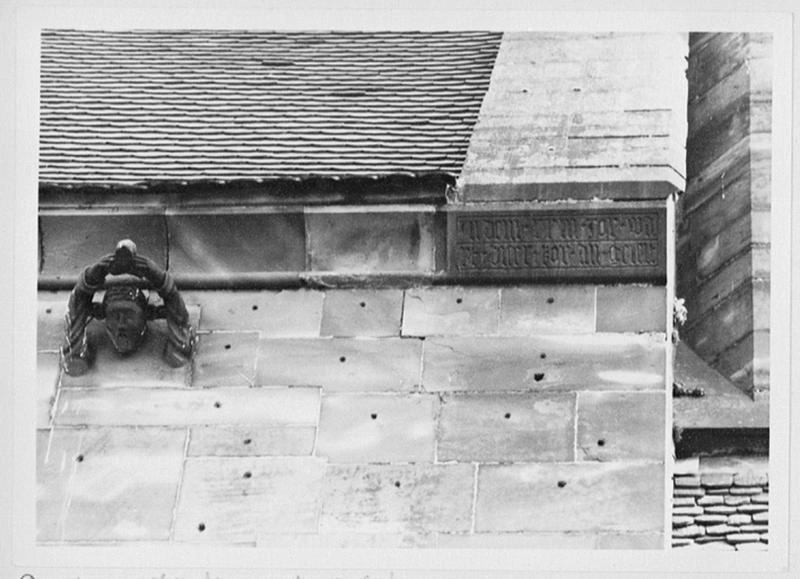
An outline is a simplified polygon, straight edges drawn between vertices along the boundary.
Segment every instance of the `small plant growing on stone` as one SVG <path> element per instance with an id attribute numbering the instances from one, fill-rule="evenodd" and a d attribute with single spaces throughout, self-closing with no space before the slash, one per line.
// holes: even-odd
<path id="1" fill-rule="evenodd" d="M 686 307 L 684 298 L 675 297 L 673 301 L 673 319 L 672 340 L 674 344 L 678 344 L 680 340 L 680 336 L 679 331 L 686 323 L 688 316 L 688 311 Z"/>

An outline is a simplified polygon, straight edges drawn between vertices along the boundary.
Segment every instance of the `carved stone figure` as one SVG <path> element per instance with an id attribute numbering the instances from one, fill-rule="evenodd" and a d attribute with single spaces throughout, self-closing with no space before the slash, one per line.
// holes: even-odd
<path id="1" fill-rule="evenodd" d="M 195 342 L 195 332 L 189 322 L 188 312 L 171 276 L 150 259 L 137 254 L 136 245 L 130 240 L 122 240 L 117 245 L 115 253 L 106 256 L 84 270 L 71 293 L 69 300 L 64 343 L 61 348 L 61 365 L 66 373 L 74 376 L 81 375 L 88 371 L 94 356 L 94 350 L 88 339 L 87 328 L 91 319 L 104 319 L 108 336 L 119 355 L 127 355 L 137 350 L 145 340 L 148 328 L 147 320 L 166 318 L 168 328 L 167 340 L 163 354 L 164 359 L 171 367 L 179 367 L 190 361 Z M 135 285 L 113 285 L 107 288 L 102 303 L 92 301 L 94 293 L 104 287 L 106 276 L 128 274 L 145 280 L 162 298 L 163 306 L 152 305 L 143 291 Z"/>

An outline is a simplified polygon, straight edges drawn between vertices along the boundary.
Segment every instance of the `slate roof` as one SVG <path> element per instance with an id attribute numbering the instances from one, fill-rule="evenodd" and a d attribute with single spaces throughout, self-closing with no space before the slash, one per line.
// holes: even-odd
<path id="1" fill-rule="evenodd" d="M 502 34 L 491 32 L 302 32 L 181 30 L 105 31 L 47 30 L 41 34 L 41 80 L 40 182 L 54 184 L 129 184 L 152 180 L 213 180 L 299 178 L 309 176 L 381 176 L 391 174 L 458 173 L 464 161 L 469 138 L 488 84 Z"/>

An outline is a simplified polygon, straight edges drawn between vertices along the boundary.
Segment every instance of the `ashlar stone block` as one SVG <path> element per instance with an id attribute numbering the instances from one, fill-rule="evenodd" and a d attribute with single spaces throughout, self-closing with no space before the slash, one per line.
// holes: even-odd
<path id="1" fill-rule="evenodd" d="M 317 429 L 312 426 L 292 426 L 274 427 L 254 425 L 242 425 L 240 426 L 201 426 L 191 427 L 188 456 L 308 456 L 312 454 Z"/>
<path id="2" fill-rule="evenodd" d="M 258 332 L 241 332 L 229 333 L 225 332 L 200 335 L 194 362 L 194 373 L 192 379 L 193 387 L 238 386 L 253 386 L 255 379 L 255 372 L 259 339 Z"/>
<path id="3" fill-rule="evenodd" d="M 493 288 L 433 287 L 435 288 L 418 288 L 406 290 L 404 303 L 402 333 L 405 336 L 467 336 L 492 335 L 497 333 L 499 309 L 499 289 Z"/>
<path id="4" fill-rule="evenodd" d="M 501 302 L 498 334 L 503 335 L 512 335 L 533 336 L 545 333 L 590 333 L 595 331 L 595 285 L 581 285 L 563 286 L 510 287 L 501 289 Z"/>
<path id="5" fill-rule="evenodd" d="M 399 336 L 402 316 L 404 294 L 402 290 L 377 290 L 343 289 L 325 291 L 322 319 L 321 335 L 335 337 L 382 337 Z"/>

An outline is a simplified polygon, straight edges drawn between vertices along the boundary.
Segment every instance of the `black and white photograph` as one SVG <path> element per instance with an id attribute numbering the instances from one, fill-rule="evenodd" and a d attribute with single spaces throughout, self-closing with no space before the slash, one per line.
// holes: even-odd
<path id="1" fill-rule="evenodd" d="M 775 26 L 614 27 L 583 29 L 437 20 L 425 26 L 308 21 L 303 26 L 216 23 L 124 25 L 87 17 L 85 24 L 42 25 L 36 29 L 36 93 L 26 106 L 36 112 L 34 173 L 28 238 L 34 239 L 30 307 L 13 315 L 31 325 L 32 384 L 13 384 L 32 398 L 22 429 L 31 440 L 23 459 L 31 470 L 30 548 L 53 553 L 234 551 L 247 559 L 265 552 L 325 551 L 463 556 L 549 556 L 570 561 L 591 556 L 725 560 L 787 552 L 787 496 L 782 497 L 777 537 L 770 485 L 786 489 L 786 474 L 775 475 L 774 390 L 788 400 L 788 349 L 775 341 L 775 319 L 790 317 L 786 266 L 775 267 L 775 250 L 789 255 L 789 243 L 775 238 L 775 207 L 787 207 L 785 153 L 775 153 L 773 99 L 781 105 Z"/>

